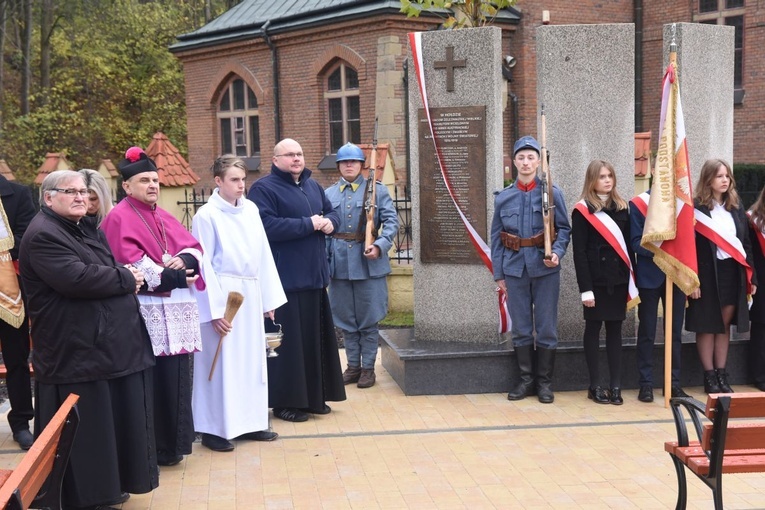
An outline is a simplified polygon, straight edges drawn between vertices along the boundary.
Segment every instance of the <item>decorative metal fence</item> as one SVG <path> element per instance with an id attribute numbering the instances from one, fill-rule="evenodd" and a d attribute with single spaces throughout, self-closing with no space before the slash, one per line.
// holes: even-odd
<path id="1" fill-rule="evenodd" d="M 398 214 L 399 224 L 399 229 L 394 240 L 395 255 L 393 256 L 393 260 L 399 263 L 411 263 L 413 259 L 412 219 L 411 212 L 411 201 L 409 196 L 408 189 L 404 186 L 403 195 L 399 195 L 398 187 L 394 187 L 394 193 L 393 202 Z"/>
<path id="2" fill-rule="evenodd" d="M 399 263 L 409 263 L 413 260 L 412 255 L 412 235 L 411 212 L 411 201 L 406 186 L 400 196 L 398 188 L 394 188 L 394 193 L 393 202 L 398 214 L 399 224 L 399 229 L 395 237 L 394 242 L 395 253 L 392 259 Z M 190 231 L 193 216 L 201 206 L 205 204 L 209 198 L 210 192 L 203 189 L 193 189 L 189 192 L 188 190 L 184 192 L 184 200 L 177 202 L 179 206 L 182 206 L 183 212 L 182 224 Z"/>
<path id="3" fill-rule="evenodd" d="M 181 223 L 185 226 L 187 230 L 191 231 L 193 217 L 199 208 L 206 203 L 210 196 L 210 192 L 203 189 L 192 189 L 190 194 L 188 190 L 184 190 L 184 201 L 178 201 L 177 204 L 183 208 L 183 216 Z"/>

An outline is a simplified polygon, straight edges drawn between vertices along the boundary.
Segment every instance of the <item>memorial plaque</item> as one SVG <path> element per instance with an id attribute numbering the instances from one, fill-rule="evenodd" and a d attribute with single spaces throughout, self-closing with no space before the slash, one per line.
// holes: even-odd
<path id="1" fill-rule="evenodd" d="M 446 174 L 459 207 L 478 234 L 488 243 L 486 189 L 485 106 L 430 108 L 431 117 Z M 424 109 L 420 109 L 418 116 L 419 149 L 420 209 L 421 228 L 420 233 L 420 251 L 422 263 L 482 264 L 443 180 Z"/>

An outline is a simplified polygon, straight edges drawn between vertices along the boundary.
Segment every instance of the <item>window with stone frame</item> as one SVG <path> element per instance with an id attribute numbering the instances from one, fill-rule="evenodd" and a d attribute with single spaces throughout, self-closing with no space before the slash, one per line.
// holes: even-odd
<path id="1" fill-rule="evenodd" d="M 251 88 L 240 78 L 233 78 L 223 90 L 218 105 L 217 116 L 219 124 L 221 154 L 234 154 L 241 157 L 260 156 L 260 148 L 259 117 L 257 99 Z"/>
<path id="2" fill-rule="evenodd" d="M 360 144 L 360 114 L 359 83 L 357 71 L 345 62 L 341 61 L 329 69 L 325 76 L 324 85 L 325 90 L 324 95 L 327 106 L 329 152 L 333 154 L 343 145 L 348 142 Z"/>
<path id="3" fill-rule="evenodd" d="M 735 30 L 734 41 L 734 83 L 735 95 L 734 100 L 736 104 L 742 102 L 744 89 L 743 76 L 744 21 L 745 7 L 745 0 L 698 0 L 698 13 L 693 17 L 696 22 L 707 24 L 715 24 L 733 26 Z"/>

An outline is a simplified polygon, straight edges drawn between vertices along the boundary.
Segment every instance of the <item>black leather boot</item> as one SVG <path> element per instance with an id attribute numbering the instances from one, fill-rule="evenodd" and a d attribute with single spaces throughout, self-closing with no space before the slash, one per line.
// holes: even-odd
<path id="1" fill-rule="evenodd" d="M 714 393 L 721 393 L 722 391 L 720 387 L 718 378 L 715 370 L 710 370 L 708 371 L 704 371 L 704 389 L 705 393 L 709 394 Z"/>
<path id="2" fill-rule="evenodd" d="M 523 399 L 534 394 L 535 387 L 533 372 L 533 344 L 526 346 L 520 346 L 514 348 L 516 363 L 517 361 L 520 377 L 520 381 L 515 387 L 511 389 L 507 396 L 508 400 L 514 401 Z"/>
<path id="3" fill-rule="evenodd" d="M 715 370 L 719 384 L 720 390 L 723 393 L 735 393 L 731 387 L 728 381 L 728 376 L 727 372 L 725 368 Z"/>
<path id="4" fill-rule="evenodd" d="M 551 386 L 554 367 L 556 349 L 549 349 L 538 347 L 536 352 L 537 356 L 537 395 L 540 403 L 552 403 L 554 400 L 554 395 Z"/>

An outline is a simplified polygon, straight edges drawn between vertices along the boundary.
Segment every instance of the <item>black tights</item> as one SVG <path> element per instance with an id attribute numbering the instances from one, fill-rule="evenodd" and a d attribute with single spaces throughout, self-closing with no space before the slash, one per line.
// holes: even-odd
<path id="1" fill-rule="evenodd" d="M 598 359 L 599 355 L 599 340 L 601 325 L 605 322 L 606 336 L 606 347 L 610 376 L 610 388 L 616 388 L 621 386 L 621 350 L 622 338 L 621 333 L 622 321 L 608 321 L 586 320 L 585 330 L 583 338 L 584 350 L 589 373 L 590 387 L 594 388 L 599 385 L 600 376 Z"/>

